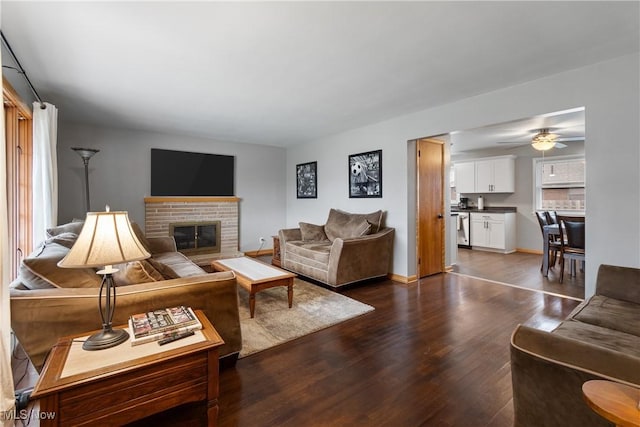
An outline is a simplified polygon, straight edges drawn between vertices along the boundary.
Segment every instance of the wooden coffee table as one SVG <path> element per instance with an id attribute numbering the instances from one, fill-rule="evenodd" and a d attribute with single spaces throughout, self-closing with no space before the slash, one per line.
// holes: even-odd
<path id="1" fill-rule="evenodd" d="M 254 318 L 255 306 L 255 294 L 266 289 L 279 286 L 287 286 L 288 290 L 288 304 L 290 309 L 292 307 L 293 295 L 293 282 L 296 275 L 287 271 L 247 257 L 240 257 L 213 261 L 211 265 L 214 270 L 219 271 L 235 271 L 238 283 L 249 292 L 249 305 L 251 318 Z"/>

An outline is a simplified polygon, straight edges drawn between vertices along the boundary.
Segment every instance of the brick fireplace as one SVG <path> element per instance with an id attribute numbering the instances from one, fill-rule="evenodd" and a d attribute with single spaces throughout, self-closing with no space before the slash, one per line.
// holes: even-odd
<path id="1" fill-rule="evenodd" d="M 149 237 L 161 237 L 170 236 L 172 229 L 176 224 L 195 223 L 219 222 L 217 229 L 219 241 L 219 247 L 217 252 L 210 252 L 184 253 L 192 260 L 202 266 L 210 265 L 210 260 L 242 256 L 238 249 L 239 245 L 239 199 L 235 197 L 148 197 L 144 199 L 145 205 L 145 234 Z"/>

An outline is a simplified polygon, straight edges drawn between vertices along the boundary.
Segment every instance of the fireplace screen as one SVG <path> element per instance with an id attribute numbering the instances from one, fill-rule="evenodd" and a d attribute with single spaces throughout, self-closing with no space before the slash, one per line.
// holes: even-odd
<path id="1" fill-rule="evenodd" d="M 220 221 L 215 221 L 211 222 L 175 223 L 170 225 L 170 234 L 174 237 L 178 251 L 185 253 L 203 253 L 207 252 L 212 253 L 220 252 Z"/>

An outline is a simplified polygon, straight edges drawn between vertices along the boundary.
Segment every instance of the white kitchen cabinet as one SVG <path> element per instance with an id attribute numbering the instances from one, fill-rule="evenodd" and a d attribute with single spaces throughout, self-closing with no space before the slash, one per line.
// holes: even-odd
<path id="1" fill-rule="evenodd" d="M 505 213 L 477 213 L 473 212 L 471 215 L 471 245 L 473 249 L 480 249 L 497 251 L 505 253 L 510 253 L 515 252 L 516 229 L 515 224 L 515 213 L 511 212 Z"/>
<path id="2" fill-rule="evenodd" d="M 505 156 L 475 161 L 475 189 L 477 193 L 488 193 L 492 192 L 503 193 L 510 193 L 515 191 L 515 156 Z"/>
<path id="3" fill-rule="evenodd" d="M 471 161 L 456 162 L 454 165 L 456 181 L 455 179 L 457 194 L 474 193 L 511 193 L 515 191 L 515 155 L 478 159 Z"/>
<path id="4" fill-rule="evenodd" d="M 458 194 L 475 193 L 475 162 L 461 162 L 459 163 L 455 163 L 454 166 L 455 179 L 456 191 Z"/>

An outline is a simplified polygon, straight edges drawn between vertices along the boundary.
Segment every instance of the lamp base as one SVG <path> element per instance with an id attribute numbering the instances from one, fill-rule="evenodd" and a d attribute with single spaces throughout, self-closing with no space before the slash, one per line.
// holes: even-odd
<path id="1" fill-rule="evenodd" d="M 123 329 L 112 329 L 108 330 L 103 330 L 90 336 L 83 344 L 82 349 L 89 351 L 102 350 L 116 346 L 127 340 L 130 337 L 127 331 Z"/>

